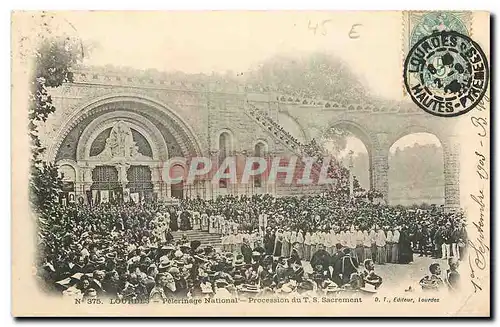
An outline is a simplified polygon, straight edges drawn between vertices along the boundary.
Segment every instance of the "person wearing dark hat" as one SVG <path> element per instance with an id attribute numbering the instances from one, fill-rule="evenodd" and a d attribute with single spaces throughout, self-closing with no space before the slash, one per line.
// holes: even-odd
<path id="1" fill-rule="evenodd" d="M 148 294 L 150 294 L 151 291 L 155 285 L 155 278 L 158 273 L 158 270 L 155 264 L 152 264 L 147 268 L 146 273 L 146 277 L 144 281 L 145 286 Z"/>
<path id="2" fill-rule="evenodd" d="M 238 269 L 244 266 L 246 262 L 242 254 L 237 254 L 233 263 L 233 266 Z"/>
<path id="3" fill-rule="evenodd" d="M 187 283 L 186 279 L 182 276 L 179 268 L 175 267 L 171 267 L 168 272 L 173 278 L 174 279 L 175 287 L 175 293 L 176 297 L 186 297 L 188 292 Z"/>
<path id="4" fill-rule="evenodd" d="M 119 280 L 119 276 L 118 272 L 114 271 L 110 271 L 108 272 L 107 272 L 104 279 L 102 283 L 102 287 L 107 297 L 117 298 L 120 291 Z"/>
<path id="5" fill-rule="evenodd" d="M 331 261 L 331 257 L 327 251 L 326 252 L 325 248 L 323 244 L 317 244 L 317 250 L 313 255 L 311 259 L 311 266 L 314 267 L 318 265 L 322 267 L 323 271 L 326 271 Z"/>
<path id="6" fill-rule="evenodd" d="M 102 284 L 102 282 L 104 279 L 105 275 L 104 271 L 100 270 L 95 270 L 93 273 L 93 278 L 91 282 L 91 287 L 94 288 L 97 293 L 98 296 L 101 296 L 104 292 Z"/>
<path id="7" fill-rule="evenodd" d="M 249 244 L 248 238 L 243 238 L 243 242 L 241 246 L 241 253 L 243 257 L 245 263 L 250 264 L 251 264 L 252 260 L 252 249 Z"/>
<path id="8" fill-rule="evenodd" d="M 201 246 L 201 242 L 198 240 L 194 240 L 190 242 L 190 253 L 193 254 L 195 253 L 197 249 Z"/>
<path id="9" fill-rule="evenodd" d="M 299 264 L 301 264 L 301 258 L 299 252 L 299 246 L 300 246 L 298 242 L 295 242 L 292 246 L 291 252 L 290 254 L 290 258 L 289 262 L 293 262 Z"/>
<path id="10" fill-rule="evenodd" d="M 343 252 L 343 257 L 335 263 L 334 269 L 338 274 L 340 278 L 340 282 L 336 284 L 340 286 L 344 284 L 349 283 L 350 278 L 353 273 L 356 273 L 359 267 L 359 263 L 356 258 L 351 257 L 351 252 L 349 248 L 345 248 Z"/>
<path id="11" fill-rule="evenodd" d="M 85 275 L 81 275 L 81 276 L 77 284 L 76 288 L 82 292 L 83 293 L 88 289 L 91 287 L 91 279 L 89 276 Z"/>
<path id="12" fill-rule="evenodd" d="M 400 231 L 399 242 L 399 250 L 398 263 L 403 264 L 407 264 L 411 262 L 413 262 L 413 251 L 412 251 L 410 238 L 407 227 L 403 226 Z"/>
<path id="13" fill-rule="evenodd" d="M 263 259 L 263 269 L 260 271 L 259 276 L 259 280 L 261 287 L 268 287 L 272 284 L 273 280 L 274 273 L 273 266 L 273 257 L 269 255 Z"/>
<path id="14" fill-rule="evenodd" d="M 253 252 L 259 252 L 262 257 L 266 254 L 266 251 L 262 245 L 262 240 L 258 239 L 255 242 L 255 247 L 253 248 Z"/>
<path id="15" fill-rule="evenodd" d="M 288 274 L 290 279 L 295 281 L 298 282 L 302 282 L 304 277 L 304 270 L 300 262 L 289 260 L 290 262 L 288 270 Z"/>
<path id="16" fill-rule="evenodd" d="M 265 253 L 268 255 L 273 255 L 274 248 L 275 242 L 275 235 L 272 231 L 270 227 L 269 228 L 268 227 L 264 236 L 264 243 Z"/>

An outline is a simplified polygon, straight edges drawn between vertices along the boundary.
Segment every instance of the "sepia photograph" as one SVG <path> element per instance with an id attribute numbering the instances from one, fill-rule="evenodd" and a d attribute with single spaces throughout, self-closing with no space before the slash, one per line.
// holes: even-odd
<path id="1" fill-rule="evenodd" d="M 490 317 L 490 13 L 479 11 L 15 11 L 11 12 L 12 175 L 12 315 L 17 317 L 72 316 L 230 317 L 234 316 L 329 317 Z"/>

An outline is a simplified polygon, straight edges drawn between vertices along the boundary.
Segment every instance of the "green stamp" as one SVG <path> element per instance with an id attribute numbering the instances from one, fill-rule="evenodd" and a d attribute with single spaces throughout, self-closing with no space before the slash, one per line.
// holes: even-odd
<path id="1" fill-rule="evenodd" d="M 452 31 L 457 32 L 463 35 L 470 36 L 469 29 L 466 25 L 467 25 L 463 16 L 457 13 L 451 12 L 428 12 L 419 16 L 414 16 L 415 21 L 410 37 L 410 48 L 414 46 L 418 41 L 425 37 L 437 32 L 444 32 Z"/>

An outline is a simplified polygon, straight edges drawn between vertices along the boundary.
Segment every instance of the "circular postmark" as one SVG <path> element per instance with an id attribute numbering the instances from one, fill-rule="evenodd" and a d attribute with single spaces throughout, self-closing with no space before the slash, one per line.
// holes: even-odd
<path id="1" fill-rule="evenodd" d="M 436 32 L 421 39 L 411 48 L 405 60 L 404 67 L 404 80 L 406 89 L 415 104 L 427 112 L 436 116 L 451 117 L 464 114 L 476 106 L 485 94 L 488 85 L 489 75 L 487 59 L 484 53 L 477 43 L 466 36 L 454 31 Z"/>

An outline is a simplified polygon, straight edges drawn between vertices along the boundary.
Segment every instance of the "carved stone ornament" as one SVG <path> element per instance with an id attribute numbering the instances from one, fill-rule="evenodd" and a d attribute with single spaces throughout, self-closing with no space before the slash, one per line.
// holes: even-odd
<path id="1" fill-rule="evenodd" d="M 134 142 L 132 132 L 129 126 L 123 121 L 118 121 L 112 128 L 110 135 L 107 139 L 104 150 L 96 156 L 91 157 L 91 159 L 96 159 L 105 162 L 117 162 L 140 161 L 149 161 L 153 158 L 144 155 L 139 152 L 137 144 Z"/>

